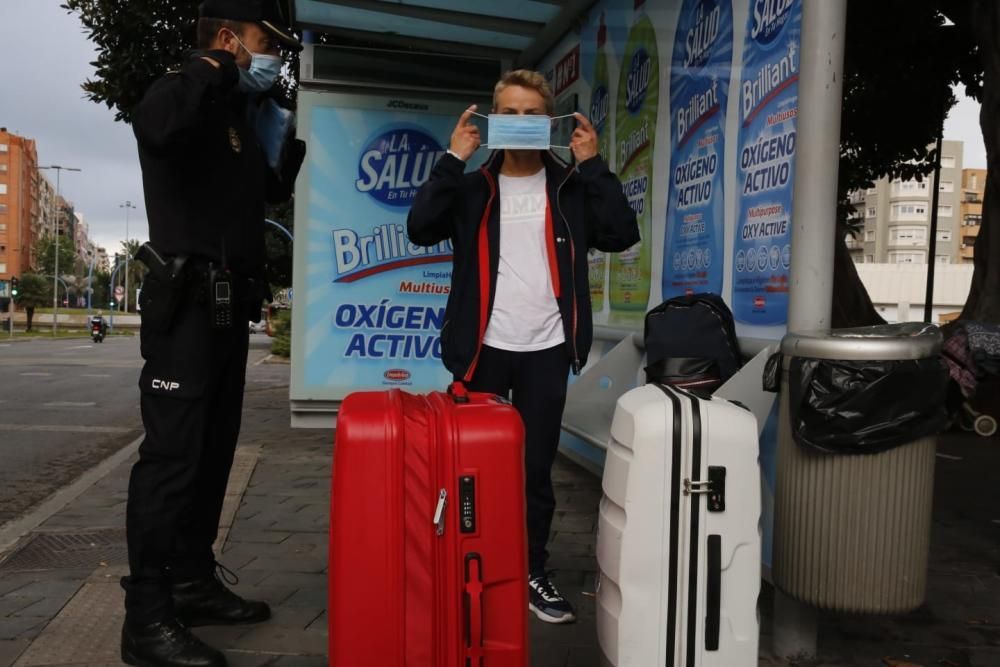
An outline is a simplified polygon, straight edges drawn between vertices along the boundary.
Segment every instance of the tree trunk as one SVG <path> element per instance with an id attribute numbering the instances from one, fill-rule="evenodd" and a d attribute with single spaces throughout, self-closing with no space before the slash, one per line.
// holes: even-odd
<path id="1" fill-rule="evenodd" d="M 876 310 L 858 273 L 846 244 L 846 232 L 838 224 L 838 229 L 835 252 L 833 309 L 831 321 L 834 329 L 877 325 L 886 323 Z"/>
<path id="2" fill-rule="evenodd" d="M 26 331 L 31 333 L 32 329 L 32 324 L 34 312 L 34 307 L 29 305 L 26 309 L 27 324 Z"/>
<path id="3" fill-rule="evenodd" d="M 1000 221 L 1000 40 L 997 33 L 1000 28 L 1000 4 L 994 0 L 978 0 L 975 4 L 975 24 L 977 31 L 977 39 L 984 69 L 983 93 L 980 120 L 987 156 L 987 175 L 980 232 L 975 244 L 973 281 L 961 318 L 1000 324 L 1000 229 L 996 229 Z"/>

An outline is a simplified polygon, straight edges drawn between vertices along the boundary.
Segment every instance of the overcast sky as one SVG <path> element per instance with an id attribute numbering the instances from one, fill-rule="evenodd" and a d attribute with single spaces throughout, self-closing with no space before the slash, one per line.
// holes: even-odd
<path id="1" fill-rule="evenodd" d="M 83 32 L 78 19 L 59 8 L 60 0 L 0 0 L 0 126 L 37 141 L 40 165 L 54 164 L 82 168 L 82 173 L 64 173 L 61 192 L 85 215 L 94 240 L 113 254 L 125 236 L 125 211 L 119 206 L 128 199 L 140 207 L 130 215 L 129 235 L 144 241 L 149 237 L 139 167 L 133 135 L 128 125 L 114 122 L 113 111 L 85 99 L 80 84 L 92 75 L 95 50 Z M 953 112 L 946 127 L 946 138 L 965 141 L 965 167 L 985 167 L 985 155 L 978 123 L 978 104 L 965 98 Z M 49 172 L 54 185 L 55 172 Z"/>
<path id="2" fill-rule="evenodd" d="M 138 159 L 130 126 L 114 122 L 114 113 L 106 107 L 86 100 L 80 85 L 94 73 L 90 62 L 96 58 L 94 46 L 88 41 L 76 16 L 59 8 L 60 0 L 0 0 L 0 125 L 15 133 L 36 140 L 40 165 L 58 165 L 83 169 L 81 173 L 62 172 L 61 194 L 74 203 L 89 224 L 93 240 L 113 254 L 125 236 L 125 212 L 119 205 L 130 199 L 138 208 L 129 215 L 129 237 L 146 240 L 148 235 Z M 55 186 L 56 172 L 46 173 Z"/>

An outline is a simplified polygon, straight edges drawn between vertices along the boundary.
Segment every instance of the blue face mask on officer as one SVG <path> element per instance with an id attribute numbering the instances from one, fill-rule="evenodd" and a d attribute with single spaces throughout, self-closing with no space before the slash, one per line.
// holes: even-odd
<path id="1" fill-rule="evenodd" d="M 284 60 L 279 56 L 252 52 L 234 32 L 234 37 L 240 45 L 251 57 L 249 69 L 240 68 L 240 77 L 239 86 L 242 91 L 249 93 L 264 93 L 272 87 L 280 75 Z"/>

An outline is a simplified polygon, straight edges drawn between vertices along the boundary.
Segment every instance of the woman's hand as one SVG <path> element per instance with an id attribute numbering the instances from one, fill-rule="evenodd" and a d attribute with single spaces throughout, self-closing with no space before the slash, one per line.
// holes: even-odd
<path id="1" fill-rule="evenodd" d="M 578 126 L 574 131 L 570 143 L 570 148 L 577 162 L 581 163 L 598 155 L 598 138 L 597 133 L 590 121 L 582 114 L 578 112 L 573 114 L 578 122 Z"/>
<path id="2" fill-rule="evenodd" d="M 481 145 L 481 139 L 479 129 L 472 123 L 471 118 L 473 114 L 477 109 L 477 105 L 471 105 L 462 115 L 451 137 L 450 150 L 458 156 L 461 160 L 466 161 L 470 158 Z"/>

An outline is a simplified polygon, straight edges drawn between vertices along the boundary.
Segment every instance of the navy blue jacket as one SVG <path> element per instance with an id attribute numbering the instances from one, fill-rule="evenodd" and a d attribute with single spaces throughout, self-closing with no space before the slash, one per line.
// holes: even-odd
<path id="1" fill-rule="evenodd" d="M 427 183 L 420 189 L 408 217 L 408 236 L 415 245 L 430 246 L 450 239 L 454 248 L 452 283 L 441 334 L 443 364 L 459 379 L 472 380 L 495 298 L 500 248 L 500 208 L 498 194 L 498 180 L 504 153 L 497 150 L 479 170 L 465 175 L 465 163 L 447 153 L 435 166 Z M 549 268 L 565 331 L 566 347 L 575 373 L 586 363 L 593 337 L 587 253 L 591 247 L 608 253 L 626 250 L 640 240 L 636 217 L 623 193 L 621 183 L 599 156 L 571 168 L 547 152 L 543 157 L 550 214 L 547 218 Z"/>

